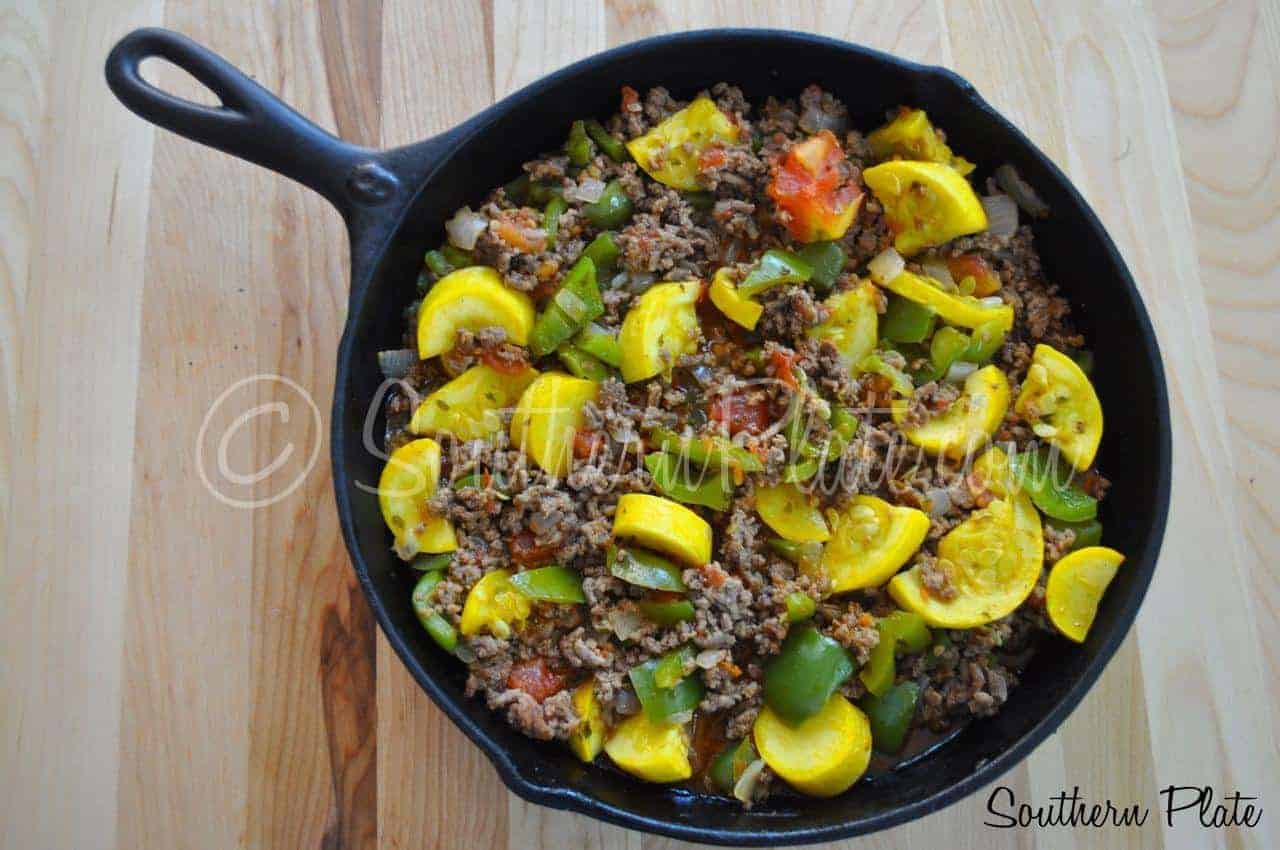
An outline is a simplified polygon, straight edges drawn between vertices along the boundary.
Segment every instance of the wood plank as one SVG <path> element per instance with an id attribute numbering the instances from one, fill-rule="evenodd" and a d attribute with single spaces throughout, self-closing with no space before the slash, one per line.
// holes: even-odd
<path id="1" fill-rule="evenodd" d="M 139 349 L 138 328 L 153 132 L 105 96 L 100 64 L 116 35 L 154 16 L 158 3 L 71 4 L 61 11 L 24 0 L 0 7 L 0 343 L 0 595 L 0 759 L 6 778 L 0 809 L 0 845 L 7 847 L 110 847 L 116 824 L 121 664 L 133 426 Z"/>
<path id="2" fill-rule="evenodd" d="M 1266 636 L 1280 634 L 1280 568 L 1271 556 L 1280 538 L 1280 426 L 1274 413 L 1280 408 L 1280 382 L 1272 369 L 1277 353 L 1275 330 L 1280 323 L 1280 298 L 1276 298 L 1276 283 L 1280 278 L 1280 206 L 1280 92 L 1276 89 L 1280 63 L 1280 11 L 1274 3 L 1199 4 L 1165 3 L 1155 6 L 1158 43 L 1168 84 L 1208 311 L 1230 435 L 1238 497 L 1236 503 L 1244 530 L 1256 615 Z M 1274 640 L 1261 641 L 1273 706 L 1280 698 L 1280 648 Z"/>
<path id="3" fill-rule="evenodd" d="M 1158 571 L 1137 623 L 1152 741 L 1168 742 L 1153 753 L 1159 781 L 1209 783 L 1222 791 L 1276 788 L 1274 724 L 1268 720 L 1267 694 L 1257 653 L 1248 650 L 1262 639 L 1250 599 L 1248 567 L 1243 550 L 1222 407 L 1184 188 L 1179 178 L 1178 150 L 1152 25 L 1146 14 L 1120 3 L 1104 2 L 1087 11 L 1046 2 L 1037 7 L 1050 33 L 1061 80 L 1070 169 L 1120 246 L 1137 279 L 1161 341 L 1173 415 L 1175 467 L 1169 529 Z M 1272 828 L 1265 821 L 1257 828 L 1207 835 L 1165 828 L 1164 839 L 1171 846 L 1204 846 L 1205 841 L 1248 847 L 1275 846 Z M 1190 612 L 1208 628 L 1170 628 Z"/>
<path id="4" fill-rule="evenodd" d="M 374 838 L 372 626 L 339 541 L 320 416 L 308 400 L 327 408 L 347 289 L 345 229 L 324 201 L 282 178 L 165 134 L 158 140 L 144 303 L 144 335 L 137 426 L 122 748 L 119 842 L 121 847 L 296 846 L 369 846 Z M 327 127 L 335 127 L 322 42 L 338 68 L 370 62 L 334 22 L 327 39 L 316 9 L 259 3 L 232 9 L 216 4 L 170 6 L 163 22 L 204 42 Z M 248 476 L 291 449 L 293 460 L 263 480 L 240 487 L 214 463 L 214 442 L 228 432 L 229 470 Z M 371 97 L 356 78 L 339 91 L 345 124 L 365 133 Z M 163 67 L 156 76 L 172 92 L 207 100 L 185 75 Z M 250 510 L 215 499 L 215 490 L 230 498 L 262 501 Z M 319 451 L 320 464 L 308 471 L 304 462 Z M 211 487 L 200 486 L 200 461 Z"/>
<path id="5" fill-rule="evenodd" d="M 378 637 L 378 783 L 383 790 L 378 802 L 379 846 L 388 850 L 408 850 L 421 847 L 499 848 L 508 844 L 506 791 L 495 771 L 480 752 L 427 697 L 409 675 L 381 633 Z M 493 11 L 490 5 L 456 1 L 426 4 L 404 0 L 387 0 L 384 11 L 382 144 L 388 146 L 406 144 L 448 129 L 493 102 L 491 22 Z M 448 37 L 429 37 L 448 32 Z"/>

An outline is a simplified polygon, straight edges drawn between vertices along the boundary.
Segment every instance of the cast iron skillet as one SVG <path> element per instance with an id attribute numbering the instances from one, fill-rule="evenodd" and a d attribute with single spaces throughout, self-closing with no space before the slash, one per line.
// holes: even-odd
<path id="1" fill-rule="evenodd" d="M 424 690 L 486 754 L 512 791 L 538 804 L 575 810 L 616 824 L 693 841 L 732 845 L 781 845 L 827 841 L 886 828 L 940 809 L 999 777 L 1058 727 L 1090 687 L 1124 638 L 1152 577 L 1166 520 L 1171 474 L 1171 445 L 1166 388 L 1154 333 L 1129 271 L 1096 216 L 1058 168 L 954 72 L 901 60 L 863 47 L 808 34 L 762 30 L 709 30 L 651 38 L 599 54 L 541 79 L 446 133 L 404 148 L 376 152 L 345 143 L 313 125 L 219 57 L 181 35 L 155 28 L 132 32 L 113 49 L 106 63 L 107 82 L 125 106 L 156 125 L 284 174 L 316 190 L 336 206 L 348 224 L 352 262 L 349 315 L 338 353 L 331 440 L 333 474 L 343 533 L 363 590 L 392 646 Z M 1099 463 L 1114 483 L 1102 513 L 1107 543 L 1128 555 L 1083 647 L 1052 639 L 1043 646 L 999 716 L 972 724 L 933 755 L 872 781 L 864 781 L 833 802 L 778 795 L 748 813 L 734 803 L 633 780 L 607 768 L 582 766 L 564 747 L 528 740 L 463 692 L 464 667 L 435 648 L 410 611 L 408 578 L 394 556 L 371 487 L 378 481 L 382 460 L 365 448 L 362 435 L 381 380 L 375 353 L 399 346 L 403 309 L 411 300 L 424 249 L 438 242 L 451 212 L 518 174 L 521 163 L 561 144 L 572 119 L 613 114 L 623 83 L 642 91 L 662 84 L 682 98 L 723 79 L 740 85 L 754 104 L 771 94 L 794 96 L 808 83 L 818 83 L 847 103 L 855 127 L 876 126 L 887 109 L 906 102 L 926 109 L 958 150 L 981 164 L 978 185 L 994 166 L 1010 161 L 1052 207 L 1052 217 L 1034 224 L 1037 243 L 1050 277 L 1066 292 L 1099 363 L 1094 379 L 1108 419 Z M 138 66 L 147 57 L 161 57 L 187 70 L 221 99 L 222 107 L 203 107 L 169 95 L 143 81 Z"/>

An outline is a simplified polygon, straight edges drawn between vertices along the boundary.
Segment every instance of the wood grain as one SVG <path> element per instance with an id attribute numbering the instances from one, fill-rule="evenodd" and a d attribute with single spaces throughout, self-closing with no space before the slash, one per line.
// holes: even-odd
<path id="1" fill-rule="evenodd" d="M 0 1 L 0 575 L 0 848 L 157 848 L 666 848 L 679 844 L 526 804 L 507 793 L 486 761 L 418 689 L 374 627 L 354 582 L 337 528 L 324 440 L 335 346 L 345 314 L 348 261 L 342 222 L 320 199 L 283 179 L 150 128 L 115 103 L 100 80 L 108 46 L 135 25 L 169 25 L 207 43 L 325 128 L 364 145 L 401 145 L 443 130 L 548 71 L 611 45 L 669 30 L 721 25 L 805 28 L 957 69 L 1068 171 L 1105 221 L 1142 286 L 1165 353 L 1175 420 L 1175 499 L 1156 581 L 1133 632 L 1078 711 L 1002 782 L 1033 803 L 1078 784 L 1090 797 L 1155 804 L 1160 786 L 1194 783 L 1267 796 L 1280 787 L 1275 705 L 1280 705 L 1280 592 L 1268 554 L 1280 538 L 1280 384 L 1271 376 L 1279 311 L 1280 7 L 1256 0 L 1169 0 L 1147 8 L 1113 0 L 921 0 L 899 4 L 813 0 L 791 3 L 651 0 L 311 3 L 114 0 L 96 3 Z M 1140 830 L 992 830 L 984 826 L 981 794 L 925 819 L 855 843 L 873 847 L 1272 847 L 1279 843 L 1269 812 L 1257 829 L 1210 832 L 1152 821 Z M 148 66 L 147 75 L 175 93 L 209 102 L 185 73 Z M 208 434 L 228 431 L 227 470 L 216 470 L 216 445 L 196 442 L 206 421 Z M 267 468 L 290 445 L 295 453 L 273 476 L 238 486 L 232 477 Z M 213 493 L 272 502 L 246 511 Z M 276 501 L 293 475 L 302 483 Z"/>

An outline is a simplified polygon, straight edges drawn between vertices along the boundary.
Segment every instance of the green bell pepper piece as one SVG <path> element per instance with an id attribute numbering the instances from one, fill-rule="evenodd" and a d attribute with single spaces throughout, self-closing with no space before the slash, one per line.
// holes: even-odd
<path id="1" fill-rule="evenodd" d="M 431 250 L 426 252 L 424 259 L 424 263 L 427 269 L 438 278 L 443 277 L 455 269 L 444 256 L 443 252 L 439 250 Z"/>
<path id="2" fill-rule="evenodd" d="M 808 244 L 798 253 L 801 258 L 810 264 L 812 271 L 811 281 L 817 289 L 823 292 L 829 291 L 833 288 L 847 261 L 847 254 L 838 242 L 824 241 Z"/>
<path id="3" fill-rule="evenodd" d="M 749 736 L 737 742 L 729 742 L 712 762 L 707 774 L 713 785 L 725 794 L 731 794 L 738 781 L 749 765 L 759 757 L 750 736 Z"/>
<path id="4" fill-rule="evenodd" d="M 612 268 L 616 263 L 621 252 L 614 239 L 613 233 L 609 231 L 603 231 L 594 238 L 583 251 L 582 256 L 591 259 L 598 271 Z"/>
<path id="5" fill-rule="evenodd" d="M 524 206 L 529 199 L 531 183 L 527 173 L 523 173 L 507 183 L 503 185 L 504 192 L 507 198 L 518 206 Z"/>
<path id="6" fill-rule="evenodd" d="M 585 120 L 585 128 L 588 135 L 599 147 L 604 153 L 616 162 L 624 162 L 630 159 L 628 151 L 624 143 L 612 136 L 603 126 L 600 122 L 593 119 Z"/>
<path id="7" fill-rule="evenodd" d="M 439 250 L 444 258 L 454 270 L 475 265 L 474 257 L 472 252 L 462 250 L 446 242 Z"/>
<path id="8" fill-rule="evenodd" d="M 813 265 L 795 253 L 779 249 L 769 249 L 738 285 L 737 292 L 742 298 L 752 298 L 769 289 L 785 283 L 802 283 L 808 281 L 813 273 Z"/>
<path id="9" fill-rule="evenodd" d="M 651 721 L 660 723 L 675 715 L 695 709 L 704 696 L 704 687 L 700 677 L 695 674 L 683 677 L 684 653 L 693 651 L 685 646 L 661 658 L 653 659 L 630 669 L 628 676 L 644 711 Z M 661 675 L 661 681 L 672 683 L 664 687 L 658 683 Z"/>
<path id="10" fill-rule="evenodd" d="M 622 360 L 622 350 L 616 333 L 607 330 L 593 323 L 588 323 L 574 339 L 574 346 L 615 368 L 620 368 Z"/>
<path id="11" fill-rule="evenodd" d="M 472 487 L 480 489 L 491 489 L 498 500 L 505 501 L 509 500 L 511 496 L 499 489 L 500 483 L 495 479 L 487 486 L 481 474 L 474 473 L 458 479 L 454 481 L 452 486 L 456 490 L 460 490 L 468 487 Z"/>
<path id="12" fill-rule="evenodd" d="M 682 593 L 688 590 L 682 578 L 682 568 L 666 558 L 646 550 L 609 546 L 607 550 L 607 564 L 611 574 L 615 577 L 634 585 L 648 589 Z"/>
<path id="13" fill-rule="evenodd" d="M 416 571 L 423 572 L 432 572 L 444 570 L 450 565 L 453 559 L 453 553 L 441 553 L 429 555 L 420 555 L 416 557 L 410 562 L 409 566 Z"/>
<path id="14" fill-rule="evenodd" d="M 714 207 L 716 200 L 714 193 L 707 191 L 684 191 L 680 193 L 693 209 L 701 211 L 707 211 Z"/>
<path id="15" fill-rule="evenodd" d="M 747 473 L 763 471 L 763 463 L 748 450 L 722 437 L 716 436 L 701 437 L 695 436 L 683 436 L 664 428 L 653 428 L 649 435 L 654 447 L 666 452 L 685 457 L 692 463 L 704 466 L 737 468 Z"/>
<path id="16" fill-rule="evenodd" d="M 816 604 L 813 598 L 807 594 L 796 591 L 788 594 L 786 598 L 786 609 L 789 622 L 798 622 L 806 620 L 812 617 L 816 610 Z"/>
<path id="17" fill-rule="evenodd" d="M 415 282 L 416 291 L 419 296 L 425 295 L 430 289 L 438 278 L 429 269 L 425 267 L 420 270 Z"/>
<path id="18" fill-rule="evenodd" d="M 780 538 L 770 538 L 767 545 L 783 558 L 804 569 L 815 569 L 819 564 L 823 554 L 823 544 L 814 541 L 804 542 L 791 541 Z"/>
<path id="19" fill-rule="evenodd" d="M 933 369 L 932 375 L 934 380 L 945 376 L 953 364 L 968 352 L 972 341 L 967 334 L 953 327 L 943 326 L 935 332 L 930 344 L 929 354 Z"/>
<path id="20" fill-rule="evenodd" d="M 905 343 L 920 343 L 932 334 L 937 312 L 929 307 L 896 295 L 890 295 L 887 309 L 880 323 L 880 337 L 891 341 Z"/>
<path id="21" fill-rule="evenodd" d="M 686 599 L 663 601 L 646 599 L 638 602 L 638 607 L 643 615 L 648 619 L 660 625 L 669 626 L 679 622 L 693 620 L 695 616 L 695 609 L 692 602 Z"/>
<path id="22" fill-rule="evenodd" d="M 797 484 L 809 481 L 817 472 L 820 466 L 819 460 L 814 459 L 807 459 L 802 461 L 785 465 L 782 477 L 785 483 Z"/>
<path id="23" fill-rule="evenodd" d="M 554 248 L 557 239 L 560 216 L 568 209 L 567 203 L 560 195 L 550 199 L 544 208 L 543 221 L 543 227 L 546 233 L 546 244 L 548 250 Z"/>
<path id="24" fill-rule="evenodd" d="M 921 688 L 914 682 L 903 682 L 894 686 L 881 696 L 870 694 L 863 698 L 860 704 L 869 721 L 875 749 L 886 754 L 896 753 L 902 748 L 915 715 Z"/>
<path id="25" fill-rule="evenodd" d="M 1099 545 L 1102 538 L 1103 528 L 1100 522 L 1094 519 L 1077 522 L 1070 522 L 1047 517 L 1045 523 L 1058 531 L 1070 530 L 1076 534 L 1071 547 L 1071 551 L 1082 548 Z"/>
<path id="26" fill-rule="evenodd" d="M 884 361 L 878 352 L 873 352 L 865 357 L 857 365 L 856 369 L 859 373 L 868 372 L 878 374 L 888 379 L 893 390 L 902 396 L 909 397 L 914 393 L 914 387 L 910 377 L 900 370 Z"/>
<path id="27" fill-rule="evenodd" d="M 692 665 L 695 653 L 691 647 L 685 645 L 670 652 L 661 658 L 653 671 L 655 685 L 664 689 L 673 687 L 685 677 L 684 669 Z"/>
<path id="28" fill-rule="evenodd" d="M 608 183 L 597 201 L 582 208 L 583 215 L 591 225 L 599 228 L 612 229 L 620 227 L 630 219 L 634 209 L 633 204 L 618 180 L 613 180 Z"/>
<path id="29" fill-rule="evenodd" d="M 656 452 L 646 455 L 644 464 L 659 491 L 668 498 L 688 504 L 701 505 L 719 511 L 726 511 L 731 504 L 734 487 L 728 476 L 723 472 L 708 470 L 695 471 L 686 464 L 681 464 L 679 457 L 663 452 Z"/>
<path id="30" fill-rule="evenodd" d="M 544 205 L 554 197 L 559 197 L 563 195 L 563 187 L 558 183 L 552 183 L 530 182 L 527 196 L 527 200 L 530 205 Z"/>
<path id="31" fill-rule="evenodd" d="M 603 313 L 604 307 L 596 281 L 594 262 L 584 256 L 577 261 L 567 274 L 551 301 L 536 320 L 529 339 L 530 350 L 538 357 L 547 355 L 577 333 L 580 329 Z"/>
<path id="32" fill-rule="evenodd" d="M 830 697 L 853 672 L 856 666 L 845 648 L 836 641 L 819 633 L 814 627 L 807 625 L 791 630 L 778 655 L 771 660 L 765 671 L 764 699 L 783 721 L 794 727 L 823 708 Z"/>
<path id="33" fill-rule="evenodd" d="M 859 425 L 859 421 L 856 414 L 848 408 L 838 407 L 833 407 L 830 424 L 834 432 L 844 439 L 847 444 L 856 435 Z"/>
<path id="34" fill-rule="evenodd" d="M 587 165 L 594 156 L 594 145 L 586 130 L 584 120 L 573 121 L 565 146 L 565 150 L 572 165 L 580 167 Z"/>
<path id="35" fill-rule="evenodd" d="M 1069 478 L 1073 470 L 1067 463 L 1067 478 L 1061 476 L 1061 467 L 1048 450 L 1042 448 L 1035 452 L 1019 452 L 1010 457 L 1010 466 L 1021 487 L 1044 514 L 1055 519 L 1071 522 L 1080 522 L 1096 518 L 1098 504 L 1096 499 L 1085 493 L 1081 487 Z"/>
<path id="36" fill-rule="evenodd" d="M 987 364 L 1000 350 L 1004 343 L 1007 330 L 997 321 L 993 320 L 980 325 L 973 330 L 969 349 L 961 359 L 981 365 Z"/>
<path id="37" fill-rule="evenodd" d="M 533 600 L 565 604 L 585 604 L 586 598 L 582 589 L 582 580 L 577 570 L 557 565 L 549 566 L 521 572 L 511 577 L 511 583 L 527 596 Z"/>
<path id="38" fill-rule="evenodd" d="M 412 593 L 411 602 L 416 616 L 431 638 L 445 650 L 451 652 L 455 649 L 458 639 L 457 633 L 453 626 L 432 607 L 431 598 L 436 585 L 442 580 L 443 570 L 425 573 L 417 582 Z"/>
<path id="39" fill-rule="evenodd" d="M 601 382 L 614 374 L 608 366 L 598 359 L 569 343 L 564 343 L 556 351 L 558 357 L 572 375 L 576 377 Z"/>
<path id="40" fill-rule="evenodd" d="M 923 619 L 917 614 L 904 611 L 898 611 L 877 620 L 877 625 L 880 641 L 872 651 L 868 662 L 860 672 L 859 676 L 868 691 L 877 696 L 883 696 L 893 684 L 896 674 L 895 656 L 907 652 L 920 652 L 930 645 L 932 636 Z"/>

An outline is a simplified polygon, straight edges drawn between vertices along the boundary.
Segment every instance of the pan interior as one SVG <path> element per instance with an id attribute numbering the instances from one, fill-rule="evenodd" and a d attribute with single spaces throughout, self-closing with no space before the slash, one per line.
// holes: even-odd
<path id="1" fill-rule="evenodd" d="M 353 281 L 371 275 L 371 285 L 352 305 L 350 359 L 340 372 L 342 456 L 334 458 L 349 505 L 353 556 L 391 638 L 419 681 L 434 683 L 442 699 L 462 709 L 462 727 L 491 751 L 519 792 L 559 806 L 567 805 L 631 825 L 713 842 L 769 843 L 837 837 L 886 826 L 940 807 L 1006 768 L 1057 725 L 1089 685 L 1125 634 L 1152 573 L 1167 504 L 1168 428 L 1163 382 L 1151 332 L 1127 272 L 1092 214 L 1048 161 L 952 76 L 837 43 L 763 34 L 712 33 L 649 41 L 559 72 L 470 121 L 442 165 L 428 177 L 376 268 L 353 270 Z M 977 185 L 999 164 L 1011 162 L 1054 210 L 1050 218 L 1033 224 L 1048 278 L 1069 298 L 1098 365 L 1093 377 L 1108 419 L 1099 464 L 1114 484 L 1101 512 L 1107 544 L 1127 554 L 1084 646 L 1047 639 L 999 715 L 973 724 L 931 756 L 870 782 L 862 782 L 833 802 L 778 794 L 748 812 L 731 802 L 635 781 L 611 769 L 583 766 L 563 746 L 533 741 L 516 732 L 477 700 L 463 697 L 464 667 L 438 650 L 416 622 L 409 605 L 411 580 L 392 553 L 374 495 L 359 485 L 376 485 L 383 461 L 363 446 L 366 417 L 382 379 L 374 356 L 379 349 L 400 347 L 403 310 L 415 297 L 414 284 L 424 250 L 441 242 L 444 222 L 462 204 L 476 205 L 490 189 L 518 175 L 521 163 L 561 144 L 572 119 L 612 115 L 624 83 L 640 91 L 662 84 L 683 100 L 721 80 L 740 85 L 754 106 L 770 95 L 794 97 L 809 83 L 819 83 L 849 106 L 853 127 L 872 128 L 898 103 L 923 107 L 946 132 L 953 148 L 980 164 Z M 381 436 L 383 424 L 379 414 L 371 432 Z M 994 761 L 976 780 L 974 771 Z"/>

